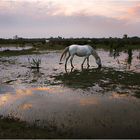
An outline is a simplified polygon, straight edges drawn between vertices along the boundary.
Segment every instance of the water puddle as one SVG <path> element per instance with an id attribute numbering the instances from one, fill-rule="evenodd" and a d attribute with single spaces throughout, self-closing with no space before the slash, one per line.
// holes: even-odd
<path id="1" fill-rule="evenodd" d="M 41 127 L 49 125 L 56 127 L 64 131 L 72 131 L 75 135 L 92 137 L 94 131 L 97 137 L 100 136 L 100 132 L 104 132 L 108 135 L 113 134 L 119 135 L 123 133 L 133 135 L 139 132 L 140 126 L 140 119 L 139 121 L 140 113 L 140 77 L 140 67 L 139 50 L 131 50 L 115 53 L 111 51 L 98 50 L 98 52 L 101 57 L 103 67 L 99 70 L 96 64 L 94 58 L 90 57 L 90 62 L 91 66 L 88 70 L 85 65 L 83 69 L 81 69 L 82 58 L 75 57 L 73 61 L 75 67 L 72 71 L 70 68 L 70 64 L 68 64 L 68 68 L 66 72 L 63 65 L 59 65 L 60 52 L 49 52 L 46 54 L 19 56 L 6 57 L 0 58 L 0 67 L 1 71 L 0 76 L 0 115 L 16 117 L 29 123 L 35 123 Z M 29 68 L 28 58 L 37 58 L 41 59 L 41 64 L 39 70 Z"/>
<path id="2" fill-rule="evenodd" d="M 22 47 L 13 45 L 14 46 L 10 45 L 10 46 L 1 45 L 0 48 L 0 52 L 5 51 L 15 51 L 28 50 L 32 48 L 32 46 L 27 46 L 27 45 Z"/>

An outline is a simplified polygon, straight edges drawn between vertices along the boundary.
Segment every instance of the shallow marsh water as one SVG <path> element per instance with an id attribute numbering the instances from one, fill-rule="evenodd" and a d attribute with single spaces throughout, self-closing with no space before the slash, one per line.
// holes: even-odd
<path id="1" fill-rule="evenodd" d="M 28 50 L 32 48 L 32 46 L 30 45 L 21 46 L 17 45 L 2 45 L 4 44 L 0 45 L 0 52 L 5 51 L 15 51 Z"/>
<path id="2" fill-rule="evenodd" d="M 0 60 L 0 115 L 16 117 L 29 123 L 39 125 L 40 127 L 49 126 L 53 129 L 57 129 L 64 133 L 70 133 L 71 136 L 77 138 L 135 138 L 140 137 L 139 131 L 140 129 L 140 97 L 140 50 L 134 50 L 136 51 L 129 50 L 121 52 L 117 52 L 113 50 L 107 51 L 101 49 L 97 51 L 101 57 L 103 66 L 100 70 L 96 66 L 94 58 L 90 57 L 91 68 L 87 69 L 86 64 L 82 70 L 80 66 L 82 62 L 83 58 L 75 57 L 73 61 L 75 67 L 72 71 L 69 64 L 66 72 L 63 65 L 59 65 L 59 59 L 62 51 L 52 51 L 37 55 L 26 55 L 6 57 L 1 57 Z M 40 70 L 32 69 L 29 68 L 28 58 L 36 58 L 34 57 L 41 58 L 42 61 Z"/>

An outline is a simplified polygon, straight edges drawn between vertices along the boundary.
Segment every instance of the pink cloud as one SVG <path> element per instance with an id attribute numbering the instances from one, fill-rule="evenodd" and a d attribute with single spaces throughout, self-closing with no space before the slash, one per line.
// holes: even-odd
<path id="1" fill-rule="evenodd" d="M 136 5 L 138 6 L 135 6 L 129 9 L 128 12 L 130 14 L 136 16 L 140 16 L 140 5 Z"/>
<path id="2" fill-rule="evenodd" d="M 134 22 L 140 22 L 140 2 L 138 3 L 136 4 L 138 5 L 135 5 L 126 9 L 125 12 L 126 13 L 122 16 L 119 16 L 123 19 L 124 19 Z"/>

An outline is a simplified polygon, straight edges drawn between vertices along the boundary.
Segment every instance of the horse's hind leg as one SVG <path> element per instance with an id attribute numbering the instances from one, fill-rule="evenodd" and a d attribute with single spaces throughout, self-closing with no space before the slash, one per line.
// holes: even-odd
<path id="1" fill-rule="evenodd" d="M 74 55 L 72 55 L 70 60 L 71 64 L 71 67 L 74 68 L 73 64 L 72 63 Z"/>
<path id="2" fill-rule="evenodd" d="M 70 57 L 70 53 L 66 59 L 65 64 L 65 69 L 67 66 L 67 62 Z"/>
<path id="3" fill-rule="evenodd" d="M 81 65 L 83 68 L 84 63 L 87 58 L 88 57 L 85 57 L 82 64 Z"/>

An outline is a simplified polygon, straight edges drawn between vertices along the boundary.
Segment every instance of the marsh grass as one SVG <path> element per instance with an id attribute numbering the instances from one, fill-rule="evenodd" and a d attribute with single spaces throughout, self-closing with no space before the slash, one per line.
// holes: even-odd
<path id="1" fill-rule="evenodd" d="M 31 69 L 38 69 L 39 71 L 41 63 L 41 59 L 39 58 L 28 58 L 28 61 Z"/>
<path id="2" fill-rule="evenodd" d="M 60 133 L 56 128 L 54 129 L 49 129 L 53 126 L 44 127 L 44 128 L 37 126 L 37 124 L 35 123 L 32 125 L 27 123 L 27 122 L 19 120 L 18 118 L 13 118 L 9 116 L 7 117 L 0 116 L 0 136 L 1 140 L 3 137 L 4 139 L 7 138 L 11 138 L 9 139 L 14 138 L 64 138 L 68 136 L 65 134 Z"/>

